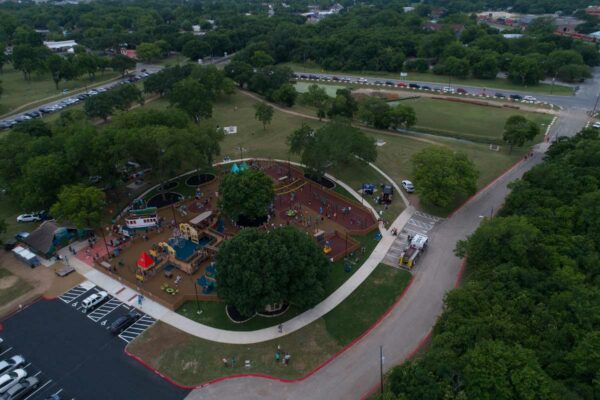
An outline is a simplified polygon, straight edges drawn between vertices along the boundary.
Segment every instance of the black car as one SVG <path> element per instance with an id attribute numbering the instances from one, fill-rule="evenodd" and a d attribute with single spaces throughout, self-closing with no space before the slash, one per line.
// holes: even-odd
<path id="1" fill-rule="evenodd" d="M 409 88 L 419 89 L 422 87 L 418 84 L 414 83 L 409 83 Z"/>
<path id="2" fill-rule="evenodd" d="M 390 82 L 389 80 L 385 82 L 385 84 L 391 86 L 395 86 L 395 83 L 391 81 Z"/>
<path id="3" fill-rule="evenodd" d="M 506 96 L 502 93 L 498 93 L 500 92 L 496 93 L 495 92 L 495 97 L 498 98 L 505 98 Z"/>
<path id="4" fill-rule="evenodd" d="M 113 321 L 109 328 L 109 331 L 114 334 L 118 334 L 122 332 L 126 329 L 142 316 L 133 309 L 126 314 L 119 317 Z"/>
<path id="5" fill-rule="evenodd" d="M 510 97 L 512 100 L 521 100 L 524 98 L 520 95 L 516 94 L 511 94 Z"/>
<path id="6" fill-rule="evenodd" d="M 421 89 L 424 90 L 432 90 L 431 87 L 427 86 L 423 85 L 425 86 L 421 86 Z"/>
<path id="7" fill-rule="evenodd" d="M 373 83 L 377 85 L 382 85 L 383 83 L 384 82 L 378 80 Z"/>

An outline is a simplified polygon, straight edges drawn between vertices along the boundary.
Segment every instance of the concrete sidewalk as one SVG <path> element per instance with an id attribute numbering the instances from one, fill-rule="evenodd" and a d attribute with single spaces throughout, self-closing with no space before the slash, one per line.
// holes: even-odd
<path id="1" fill-rule="evenodd" d="M 140 309 L 152 317 L 169 324 L 193 336 L 212 341 L 231 344 L 252 344 L 276 339 L 296 331 L 320 318 L 336 307 L 359 287 L 382 261 L 396 238 L 385 231 L 384 235 L 369 257 L 364 263 L 349 279 L 327 298 L 313 308 L 283 323 L 283 332 L 280 333 L 277 326 L 254 331 L 231 331 L 214 328 L 191 320 L 145 297 Z M 68 248 L 62 248 L 59 255 L 68 257 L 68 262 L 82 275 L 89 281 L 102 288 L 121 301 L 132 306 L 137 306 L 137 298 L 138 292 L 130 288 L 118 280 L 97 270 L 70 254 Z M 400 228 L 409 220 L 415 211 L 413 207 L 409 207 L 400 214 L 391 226 Z M 87 242 L 80 242 L 72 246 L 77 250 L 85 246 Z"/>

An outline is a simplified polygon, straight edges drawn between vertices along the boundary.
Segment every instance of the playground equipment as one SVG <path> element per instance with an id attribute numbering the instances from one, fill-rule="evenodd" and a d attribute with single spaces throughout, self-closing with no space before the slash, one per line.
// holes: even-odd
<path id="1" fill-rule="evenodd" d="M 405 266 L 410 269 L 416 266 L 416 261 L 419 256 L 424 252 L 427 246 L 428 242 L 428 237 L 417 233 L 414 237 L 410 238 L 409 243 L 409 247 L 403 250 L 399 258 L 399 266 Z"/>
<path id="2" fill-rule="evenodd" d="M 363 183 L 362 186 L 362 193 L 364 194 L 373 195 L 373 194 L 375 191 L 376 186 L 373 184 L 367 183 Z"/>
<path id="3" fill-rule="evenodd" d="M 185 223 L 181 223 L 179 226 L 179 229 L 182 235 L 187 239 L 192 242 L 196 244 L 199 244 L 199 238 L 198 231 L 193 227 L 189 224 Z"/>
<path id="4" fill-rule="evenodd" d="M 143 282 L 146 278 L 153 275 L 155 271 L 156 263 L 154 259 L 146 252 L 142 252 L 139 257 L 136 266 L 136 279 Z"/>
<path id="5" fill-rule="evenodd" d="M 129 215 L 125 219 L 126 226 L 130 229 L 138 229 L 145 228 L 154 227 L 158 225 L 158 216 L 156 207 L 149 207 L 145 208 L 136 210 L 132 209 L 129 210 Z"/>
<path id="6" fill-rule="evenodd" d="M 377 201 L 380 204 L 389 204 L 392 202 L 394 189 L 392 185 L 388 184 L 382 184 L 381 187 L 381 192 L 382 192 L 380 196 L 378 196 Z"/>

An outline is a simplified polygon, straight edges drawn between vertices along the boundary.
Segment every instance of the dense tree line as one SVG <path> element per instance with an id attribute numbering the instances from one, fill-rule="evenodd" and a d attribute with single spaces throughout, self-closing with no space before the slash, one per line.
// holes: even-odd
<path id="1" fill-rule="evenodd" d="M 82 111 L 74 110 L 64 112 L 51 126 L 40 120 L 25 121 L 4 137 L 0 151 L 0 183 L 8 190 L 8 194 L 25 209 L 48 209 L 57 200 L 57 196 L 63 186 L 80 184 L 91 185 L 90 176 L 101 176 L 100 184 L 105 188 L 114 187 L 122 178 L 123 167 L 127 161 L 134 161 L 152 170 L 161 182 L 186 169 L 195 169 L 211 166 L 214 156 L 220 152 L 219 142 L 223 137 L 223 133 L 207 121 L 197 124 L 184 112 L 177 109 L 163 111 L 139 109 L 116 115 L 113 124 L 101 131 L 88 121 Z"/>
<path id="2" fill-rule="evenodd" d="M 480 227 L 467 241 L 458 243 L 457 254 L 467 256 L 467 278 L 462 287 L 449 293 L 445 301 L 445 310 L 435 327 L 430 348 L 419 358 L 394 369 L 389 380 L 390 397 L 404 399 L 592 399 L 600 396 L 600 312 L 600 189 L 600 137 L 598 131 L 587 129 L 572 138 L 562 138 L 549 149 L 545 161 L 524 175 L 523 179 L 512 184 L 512 191 L 498 216 L 484 221 Z"/>

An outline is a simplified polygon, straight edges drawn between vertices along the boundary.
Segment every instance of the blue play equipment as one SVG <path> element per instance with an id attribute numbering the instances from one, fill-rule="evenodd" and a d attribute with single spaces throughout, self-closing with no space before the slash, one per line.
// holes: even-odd
<path id="1" fill-rule="evenodd" d="M 217 228 L 216 229 L 219 233 L 223 233 L 224 231 L 224 219 L 220 218 L 217 224 Z"/>
<path id="2" fill-rule="evenodd" d="M 378 231 L 375 235 L 374 239 L 377 241 L 380 241 L 382 238 L 382 234 L 379 232 Z"/>
<path id="3" fill-rule="evenodd" d="M 368 183 L 364 183 L 363 182 L 362 187 L 363 194 L 367 194 L 371 195 L 374 193 L 376 186 L 373 184 Z"/>

